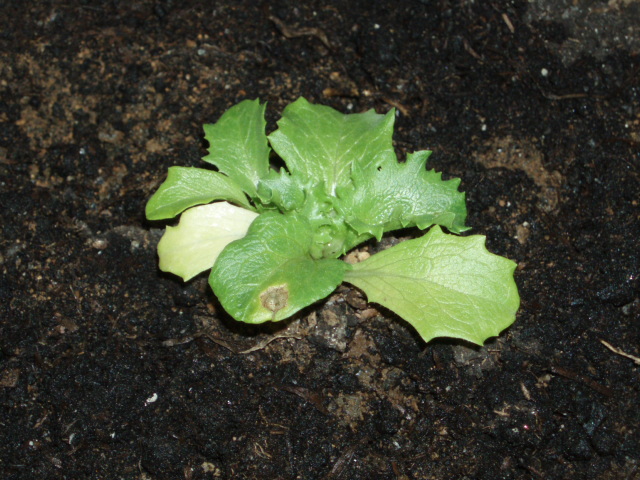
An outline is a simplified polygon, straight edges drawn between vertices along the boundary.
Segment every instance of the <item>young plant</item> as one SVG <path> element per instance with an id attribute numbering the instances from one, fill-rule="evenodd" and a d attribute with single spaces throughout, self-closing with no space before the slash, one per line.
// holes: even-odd
<path id="1" fill-rule="evenodd" d="M 145 206 L 149 220 L 170 219 L 183 212 L 178 226 L 168 227 L 158 246 L 160 269 L 178 275 L 186 281 L 211 268 L 209 283 L 225 310 L 237 320 L 252 323 L 282 320 L 332 293 L 344 281 L 362 290 L 370 300 L 398 314 L 412 325 L 425 341 L 441 336 L 454 337 L 481 344 L 513 323 L 520 302 L 513 276 L 516 263 L 486 251 L 484 236 L 460 236 L 444 233 L 442 227 L 455 234 L 467 231 L 464 193 L 458 192 L 459 179 L 443 181 L 440 173 L 424 169 L 431 151 L 419 151 L 408 155 L 404 163 L 398 162 L 392 143 L 395 111 L 383 115 L 372 112 L 345 115 L 327 106 L 314 105 L 301 98 L 285 108 L 275 132 L 265 135 L 264 105 L 248 99 L 228 110 L 217 123 L 203 127 L 210 146 L 208 155 L 202 158 L 218 170 L 171 166 L 167 178 Z M 370 238 L 380 239 L 384 233 L 413 226 L 429 231 L 420 238 L 405 241 L 352 266 L 339 257 Z M 286 166 L 278 169 L 269 164 L 272 149 Z"/>

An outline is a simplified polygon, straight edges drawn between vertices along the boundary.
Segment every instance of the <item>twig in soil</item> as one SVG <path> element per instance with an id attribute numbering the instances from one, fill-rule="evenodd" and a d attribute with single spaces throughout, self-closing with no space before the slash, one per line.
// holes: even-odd
<path id="1" fill-rule="evenodd" d="M 534 467 L 530 466 L 526 466 L 524 467 L 538 478 L 544 478 L 544 475 L 537 471 Z"/>
<path id="2" fill-rule="evenodd" d="M 542 87 L 538 82 L 534 80 L 534 83 L 542 95 L 544 97 L 549 100 L 557 101 L 573 99 L 586 98 L 606 98 L 602 95 L 600 95 L 585 93 L 571 93 L 567 94 L 559 95 L 545 91 Z"/>
<path id="3" fill-rule="evenodd" d="M 180 338 L 170 339 L 163 341 L 162 344 L 165 347 L 171 347 L 188 343 L 200 337 L 204 337 L 236 354 L 246 354 L 263 349 L 270 343 L 278 339 L 287 338 L 294 338 L 300 340 L 302 339 L 296 335 L 277 334 L 264 339 L 258 342 L 253 346 L 244 350 L 240 350 L 235 348 L 225 341 L 207 332 L 197 332 L 197 333 Z"/>
<path id="4" fill-rule="evenodd" d="M 474 50 L 466 39 L 467 38 L 463 38 L 463 46 L 466 51 L 477 60 L 482 62 L 484 60 L 483 57 Z"/>
<path id="5" fill-rule="evenodd" d="M 240 354 L 247 354 L 264 348 L 270 343 L 275 340 L 285 338 L 293 338 L 299 340 L 303 339 L 297 336 L 291 335 L 281 334 L 277 334 L 270 337 L 266 338 L 261 341 L 257 342 L 254 346 L 248 349 L 240 351 L 234 352 Z"/>
<path id="6" fill-rule="evenodd" d="M 369 440 L 367 437 L 363 437 L 360 441 L 346 448 L 338 458 L 334 464 L 331 470 L 327 475 L 324 480 L 329 480 L 338 477 L 352 459 L 355 453 L 357 448 L 362 444 Z"/>
<path id="7" fill-rule="evenodd" d="M 551 366 L 551 372 L 571 380 L 579 381 L 587 385 L 596 391 L 608 397 L 613 397 L 613 391 L 609 388 L 602 385 L 597 382 L 586 376 L 561 367 L 555 366 Z"/>
<path id="8" fill-rule="evenodd" d="M 400 111 L 404 116 L 409 117 L 409 112 L 408 108 L 401 104 L 387 97 L 382 97 L 381 99 L 386 103 L 390 105 Z"/>
<path id="9" fill-rule="evenodd" d="M 584 98 L 589 96 L 588 94 L 584 93 L 576 93 L 572 94 L 558 95 L 550 93 L 544 92 L 546 91 L 541 90 L 542 95 L 546 98 L 550 100 L 562 100 L 571 99 Z"/>
<path id="10" fill-rule="evenodd" d="M 189 335 L 184 337 L 178 338 L 174 338 L 166 340 L 162 342 L 162 346 L 167 347 L 172 347 L 188 343 L 201 336 L 201 334 L 196 334 L 194 335 Z"/>
<path id="11" fill-rule="evenodd" d="M 640 365 L 640 358 L 633 355 L 627 353 L 613 346 L 606 341 L 601 339 L 600 338 L 600 342 L 606 347 L 614 353 L 632 360 L 636 365 Z"/>
<path id="12" fill-rule="evenodd" d="M 337 460 L 329 473 L 325 479 L 328 480 L 337 476 L 341 473 L 353 457 L 357 446 L 356 445 L 352 445 L 346 449 Z"/>
<path id="13" fill-rule="evenodd" d="M 323 403 L 320 395 L 305 388 L 297 386 L 285 385 L 273 385 L 274 388 L 294 394 L 306 401 L 312 405 L 319 411 L 323 414 L 328 416 L 330 414 Z"/>
<path id="14" fill-rule="evenodd" d="M 515 33 L 515 29 L 511 21 L 506 13 L 502 13 L 501 17 L 507 26 L 507 27 L 512 34 Z"/>
<path id="15" fill-rule="evenodd" d="M 259 406 L 259 413 L 263 421 L 267 426 L 271 428 L 275 427 L 279 428 L 276 430 L 274 429 L 270 430 L 270 433 L 279 435 L 284 434 L 290 429 L 289 427 L 284 425 L 275 423 L 270 421 L 266 416 L 261 406 Z"/>
<path id="16" fill-rule="evenodd" d="M 204 336 L 215 343 L 237 354 L 236 350 L 224 341 L 205 332 L 197 332 L 197 333 L 183 337 L 170 339 L 163 341 L 162 344 L 165 347 L 171 347 L 184 344 L 189 343 L 196 339 L 200 338 Z"/>
<path id="17" fill-rule="evenodd" d="M 328 48 L 332 50 L 333 48 L 324 31 L 315 27 L 310 27 L 296 28 L 287 25 L 275 16 L 271 15 L 269 18 L 276 26 L 282 35 L 287 38 L 294 38 L 302 36 L 312 36 L 317 38 Z"/>

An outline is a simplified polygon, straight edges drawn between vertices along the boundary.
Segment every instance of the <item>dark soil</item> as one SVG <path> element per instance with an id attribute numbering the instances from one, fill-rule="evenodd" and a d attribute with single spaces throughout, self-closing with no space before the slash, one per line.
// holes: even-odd
<path id="1" fill-rule="evenodd" d="M 389 1 L 271 1 L 0 1 L 0 477 L 4 479 L 629 479 L 640 479 L 640 64 L 640 4 L 637 0 Z M 398 110 L 396 145 L 400 153 L 431 148 L 433 168 L 462 178 L 473 233 L 487 234 L 489 250 L 516 260 L 522 303 L 515 325 L 480 349 L 446 339 L 424 344 L 401 319 L 370 309 L 348 285 L 289 323 L 249 329 L 233 321 L 219 308 L 203 277 L 187 284 L 158 271 L 155 247 L 163 226 L 144 221 L 144 204 L 172 165 L 199 165 L 205 150 L 201 127 L 244 98 L 268 100 L 269 132 L 285 105 L 300 96 L 348 112 Z"/>

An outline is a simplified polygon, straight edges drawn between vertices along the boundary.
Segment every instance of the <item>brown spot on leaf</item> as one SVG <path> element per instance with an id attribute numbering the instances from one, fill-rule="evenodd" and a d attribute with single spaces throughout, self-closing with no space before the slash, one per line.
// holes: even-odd
<path id="1" fill-rule="evenodd" d="M 286 284 L 282 285 L 268 287 L 264 292 L 261 293 L 260 298 L 262 306 L 273 313 L 273 318 L 275 318 L 275 314 L 287 306 L 289 292 Z"/>

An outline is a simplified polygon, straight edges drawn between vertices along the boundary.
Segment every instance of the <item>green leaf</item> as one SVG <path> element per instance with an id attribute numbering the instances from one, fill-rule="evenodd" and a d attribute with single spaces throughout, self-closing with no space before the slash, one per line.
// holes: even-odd
<path id="1" fill-rule="evenodd" d="M 485 236 L 460 237 L 445 234 L 436 226 L 421 238 L 403 242 L 389 249 L 376 254 L 361 263 L 355 264 L 345 275 L 345 281 L 361 289 L 369 299 L 395 312 L 415 327 L 425 341 L 442 336 L 459 338 L 481 345 L 487 338 L 495 336 L 514 322 L 519 303 L 519 297 L 513 275 L 516 264 L 510 260 L 490 253 L 485 249 Z"/>
<path id="2" fill-rule="evenodd" d="M 221 251 L 231 242 L 244 237 L 249 227 L 258 215 L 251 211 L 234 206 L 226 202 L 218 202 L 191 208 L 182 214 L 178 226 L 174 227 L 168 226 L 158 245 L 159 266 L 162 271 L 169 272 L 179 276 L 185 281 L 212 267 Z"/>
<path id="3" fill-rule="evenodd" d="M 209 282 L 225 310 L 237 320 L 249 323 L 260 323 L 271 320 L 275 321 L 284 319 L 314 302 L 329 295 L 342 281 L 346 265 L 343 261 L 332 259 L 313 260 L 308 253 L 312 239 L 312 231 L 305 218 L 269 212 L 260 215 L 253 223 L 245 237 L 228 245 L 219 256 L 212 270 Z"/>
<path id="4" fill-rule="evenodd" d="M 277 172 L 271 169 L 266 177 L 260 180 L 257 191 L 258 197 L 265 205 L 275 205 L 282 213 L 296 209 L 302 206 L 305 199 L 304 187 L 298 183 L 297 179 L 294 179 L 284 168 Z"/>
<path id="5" fill-rule="evenodd" d="M 391 158 L 395 159 L 392 142 L 394 110 L 385 115 L 376 114 L 373 110 L 359 114 L 343 114 L 327 106 L 314 105 L 301 98 L 286 107 L 278 124 L 279 128 L 268 137 L 273 148 L 285 162 L 289 171 L 294 175 L 300 175 L 305 179 L 324 184 L 327 194 L 333 195 L 337 187 L 350 184 L 352 168 L 366 169 L 384 162 Z"/>
<path id="6" fill-rule="evenodd" d="M 244 191 L 252 197 L 256 196 L 256 187 L 260 179 L 267 175 L 269 167 L 269 148 L 265 131 L 264 113 L 266 104 L 260 105 L 259 100 L 245 100 L 226 111 L 216 124 L 208 124 L 204 126 L 205 136 L 210 145 L 207 156 L 202 159 L 212 164 L 235 181 Z"/>
<path id="7" fill-rule="evenodd" d="M 251 209 L 246 196 L 236 183 L 228 177 L 218 172 L 192 167 L 179 167 L 175 166 L 169 168 L 167 178 L 149 200 L 146 206 L 146 217 L 150 220 L 158 220 L 172 218 L 183 211 L 190 207 L 211 202 L 215 200 L 225 200 L 242 206 L 246 208 Z"/>
<path id="8" fill-rule="evenodd" d="M 443 226 L 456 233 L 466 230 L 464 224 L 466 216 L 465 195 L 457 190 L 461 179 L 445 181 L 441 180 L 441 173 L 424 169 L 431 151 L 420 151 L 408 155 L 405 163 L 387 162 L 375 168 L 354 172 L 354 188 L 338 190 L 339 208 L 345 217 L 348 224 L 361 234 L 369 233 L 379 240 L 384 232 L 417 225 L 421 230 L 436 224 Z"/>

